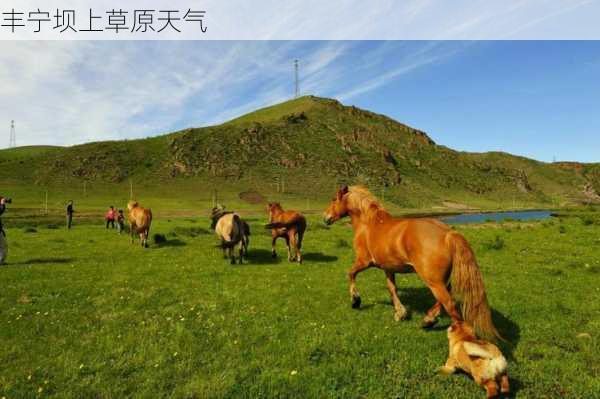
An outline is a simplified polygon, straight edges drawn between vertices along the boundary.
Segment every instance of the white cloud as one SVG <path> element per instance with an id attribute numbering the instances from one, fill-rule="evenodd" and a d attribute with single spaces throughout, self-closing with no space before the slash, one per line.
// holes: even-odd
<path id="1" fill-rule="evenodd" d="M 293 58 L 301 58 L 301 93 L 337 97 L 344 100 L 376 88 L 401 75 L 433 62 L 449 54 L 440 51 L 435 43 L 423 43 L 408 50 L 403 43 L 379 43 L 366 46 L 364 42 L 211 42 L 170 41 L 150 42 L 25 42 L 0 42 L 0 84 L 4 94 L 0 99 L 0 122 L 8 131 L 11 118 L 17 121 L 17 145 L 70 145 L 91 141 L 145 137 L 193 126 L 202 126 L 220 123 L 258 108 L 289 99 L 293 94 Z M 399 64 L 382 67 L 389 58 L 402 60 Z"/>

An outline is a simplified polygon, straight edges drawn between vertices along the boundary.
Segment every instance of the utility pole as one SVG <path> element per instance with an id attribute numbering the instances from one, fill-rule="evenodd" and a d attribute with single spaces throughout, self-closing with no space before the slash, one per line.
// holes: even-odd
<path id="1" fill-rule="evenodd" d="M 46 190 L 45 193 L 45 215 L 49 214 L 48 213 L 48 190 Z"/>
<path id="2" fill-rule="evenodd" d="M 133 200 L 133 183 L 131 179 L 130 180 L 130 200 Z"/>
<path id="3" fill-rule="evenodd" d="M 11 120 L 10 131 L 10 136 L 9 147 L 12 148 L 16 147 L 16 134 L 15 121 L 13 120 Z"/>
<path id="4" fill-rule="evenodd" d="M 295 82 L 295 98 L 298 98 L 299 96 L 299 61 L 297 58 L 294 62 Z"/>

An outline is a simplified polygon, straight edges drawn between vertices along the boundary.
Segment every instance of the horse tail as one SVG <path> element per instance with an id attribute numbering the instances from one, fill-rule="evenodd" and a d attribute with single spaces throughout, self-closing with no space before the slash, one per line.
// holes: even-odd
<path id="1" fill-rule="evenodd" d="M 302 218 L 299 222 L 297 233 L 298 234 L 297 245 L 298 250 L 301 250 L 303 238 L 306 227 L 306 222 L 305 218 L 302 217 Z"/>
<path id="2" fill-rule="evenodd" d="M 471 324 L 482 337 L 489 339 L 503 339 L 495 327 L 492 320 L 490 307 L 489 307 L 485 291 L 482 275 L 474 254 L 467 240 L 461 234 L 454 232 L 450 232 L 448 238 L 453 251 L 451 281 L 451 291 L 456 300 L 461 301 L 461 311 L 464 319 Z"/>
<path id="3" fill-rule="evenodd" d="M 250 227 L 247 222 L 243 221 L 242 220 L 243 230 L 244 235 L 249 236 L 251 235 L 250 228 Z"/>

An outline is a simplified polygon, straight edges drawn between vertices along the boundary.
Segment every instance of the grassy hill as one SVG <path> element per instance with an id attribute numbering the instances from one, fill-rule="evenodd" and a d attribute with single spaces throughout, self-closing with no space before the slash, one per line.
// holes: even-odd
<path id="1" fill-rule="evenodd" d="M 458 152 L 433 142 L 425 133 L 378 114 L 341 104 L 334 100 L 307 96 L 256 111 L 218 126 L 189 129 L 149 139 L 90 143 L 71 147 L 26 147 L 0 151 L 0 182 L 5 190 L 15 190 L 27 198 L 34 193 L 37 202 L 43 189 L 69 196 L 71 191 L 80 192 L 83 184 L 104 193 L 119 191 L 119 199 L 127 196 L 131 184 L 136 184 L 137 192 L 166 200 L 185 197 L 191 207 L 194 200 L 208 198 L 215 189 L 234 197 L 241 191 L 258 191 L 266 197 L 287 197 L 321 202 L 329 198 L 337 185 L 344 183 L 364 183 L 389 203 L 404 208 L 423 209 L 475 207 L 484 208 L 525 207 L 546 207 L 600 200 L 600 164 L 560 163 L 548 164 L 504 153 L 472 153 Z"/>

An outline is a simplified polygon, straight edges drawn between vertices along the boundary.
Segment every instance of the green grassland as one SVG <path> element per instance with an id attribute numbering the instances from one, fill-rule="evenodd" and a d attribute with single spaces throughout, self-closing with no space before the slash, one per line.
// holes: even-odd
<path id="1" fill-rule="evenodd" d="M 471 241 L 480 262 L 497 325 L 510 343 L 502 346 L 509 360 L 513 387 L 517 397 L 592 397 L 600 391 L 598 329 L 600 325 L 600 211 L 580 205 L 600 202 L 600 164 L 544 163 L 504 153 L 464 153 L 434 143 L 427 134 L 381 115 L 322 98 L 308 96 L 256 111 L 218 126 L 192 128 L 148 139 L 89 143 L 71 147 L 24 147 L 0 151 L 0 194 L 15 199 L 3 217 L 10 248 L 8 264 L 0 268 L 0 398 L 69 397 L 401 397 L 480 398 L 484 393 L 465 375 L 442 377 L 436 373 L 447 357 L 446 319 L 433 331 L 420 330 L 420 319 L 434 299 L 414 274 L 398 277 L 400 298 L 412 311 L 412 320 L 395 323 L 383 275 L 372 269 L 357 278 L 364 305 L 360 311 L 350 309 L 346 272 L 352 262 L 352 233 L 347 223 L 325 227 L 318 216 L 340 184 L 366 184 L 393 214 L 462 212 L 472 210 L 540 208 L 554 209 L 558 217 L 546 222 L 489 224 L 458 227 Z M 304 246 L 305 264 L 289 264 L 283 255 L 275 261 L 270 256 L 270 238 L 263 228 L 265 200 L 279 200 L 287 208 L 302 210 L 310 216 Z M 220 255 L 206 216 L 216 201 L 240 212 L 253 227 L 248 263 L 231 267 Z M 103 228 L 101 215 L 110 204 L 122 209 L 132 196 L 154 211 L 155 219 L 151 234 L 164 234 L 167 240 L 146 250 Z M 64 230 L 64 205 L 69 198 L 75 201 L 76 219 L 73 231 Z"/>
<path id="2" fill-rule="evenodd" d="M 289 264 L 280 245 L 280 259 L 270 258 L 270 239 L 263 227 L 265 216 L 249 216 L 252 232 L 248 263 L 232 266 L 220 255 L 206 217 L 163 217 L 156 220 L 151 232 L 165 235 L 168 241 L 145 250 L 93 220 L 80 215 L 73 230 L 65 231 L 57 214 L 55 223 L 32 214 L 26 219 L 5 221 L 10 248 L 8 264 L 1 267 L 2 285 L 0 300 L 0 398 L 154 397 L 361 397 L 378 398 L 401 397 L 480 398 L 485 394 L 466 375 L 440 376 L 437 371 L 447 357 L 446 317 L 435 330 L 423 331 L 419 321 L 434 299 L 415 274 L 398 276 L 399 297 L 413 312 L 410 321 L 395 322 L 383 274 L 373 269 L 359 275 L 358 286 L 363 298 L 362 310 L 351 310 L 345 272 L 353 260 L 351 228 L 344 222 L 327 228 L 316 217 L 310 217 L 304 245 L 305 264 Z M 510 222 L 458 227 L 472 243 L 482 269 L 496 325 L 510 343 L 503 345 L 516 398 L 592 398 L 600 393 L 600 349 L 598 337 L 600 322 L 600 212 L 579 210 L 545 222 Z"/>

